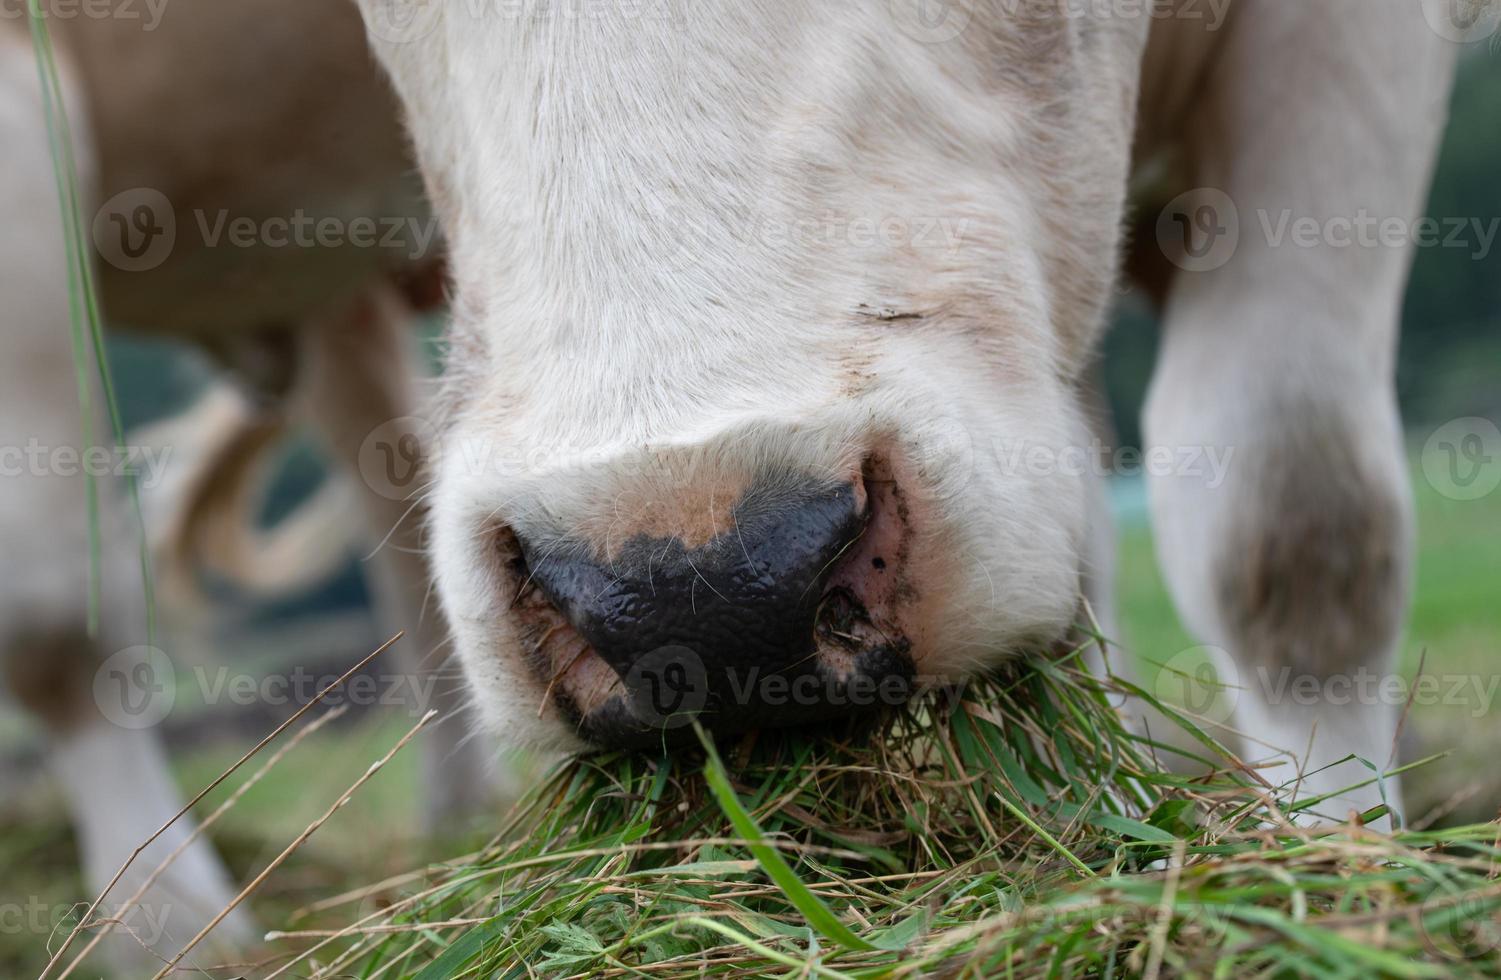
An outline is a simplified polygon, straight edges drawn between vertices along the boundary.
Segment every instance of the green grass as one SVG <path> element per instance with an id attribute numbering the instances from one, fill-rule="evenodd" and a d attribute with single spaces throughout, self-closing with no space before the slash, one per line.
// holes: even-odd
<path id="1" fill-rule="evenodd" d="M 1106 699 L 1123 685 L 1096 681 L 1065 660 L 1034 659 L 1002 678 L 969 687 L 957 704 L 939 700 L 888 719 L 880 730 L 836 737 L 764 736 L 670 759 L 617 755 L 570 761 L 527 797 L 503 832 L 479 852 L 367 890 L 293 918 L 277 941 L 291 975 L 380 977 L 821 976 L 1267 975 L 1396 976 L 1501 975 L 1501 885 L 1496 876 L 1500 830 L 1494 824 L 1385 838 L 1351 825 L 1296 831 L 1275 813 L 1317 810 L 1241 772 L 1192 780 L 1168 774 L 1153 761 L 1163 751 L 1121 728 Z M 1230 763 L 1206 742 L 1201 754 Z"/>
<path id="2" fill-rule="evenodd" d="M 87 235 L 71 129 L 48 25 L 39 0 L 27 0 L 26 8 L 54 171 L 65 246 L 64 262 L 68 271 L 70 337 L 81 416 L 81 446 L 96 446 L 94 401 L 102 401 L 112 442 L 117 446 L 125 445 L 124 422 L 105 347 L 96 279 Z M 100 501 L 96 475 L 87 473 L 87 512 L 82 516 L 88 526 L 90 584 L 87 613 L 88 635 L 98 635 L 102 583 Z M 132 473 L 123 477 L 136 522 L 140 578 L 145 616 L 147 645 L 154 643 L 156 608 L 153 571 L 142 511 L 139 484 Z"/>

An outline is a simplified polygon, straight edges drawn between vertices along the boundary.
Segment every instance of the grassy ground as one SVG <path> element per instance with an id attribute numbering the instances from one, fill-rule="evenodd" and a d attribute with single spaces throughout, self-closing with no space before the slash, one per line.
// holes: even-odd
<path id="1" fill-rule="evenodd" d="M 958 705 L 935 703 L 892 719 L 876 738 L 766 735 L 709 751 L 656 761 L 638 756 L 607 756 L 573 763 L 539 787 L 496 840 L 477 851 L 364 887 L 293 913 L 260 975 L 404 977 L 791 976 L 859 977 L 1105 975 L 1205 975 L 1402 976 L 1501 975 L 1501 888 L 1495 875 L 1501 844 L 1495 824 L 1381 838 L 1354 825 L 1311 833 L 1288 828 L 1279 814 L 1320 809 L 1240 772 L 1192 779 L 1167 775 L 1151 760 L 1166 747 L 1148 744 L 1120 728 L 1106 699 L 1122 687 L 1101 685 L 1066 662 L 1038 661 L 968 691 Z M 1200 755 L 1222 758 L 1206 743 Z"/>
<path id="2" fill-rule="evenodd" d="M 651 850 L 652 842 L 743 836 L 692 760 L 669 772 L 618 759 L 571 771 L 543 791 L 546 808 L 523 819 L 527 834 L 486 848 L 482 836 L 416 843 L 416 753 L 399 754 L 267 884 L 254 906 L 264 924 L 334 930 L 367 915 L 390 931 L 335 943 L 348 975 L 406 976 L 422 967 L 487 976 L 520 956 L 538 975 L 628 973 L 650 961 L 665 973 L 685 973 L 706 954 L 723 974 L 918 975 L 930 969 L 1028 975 L 1058 969 L 1125 974 L 1209 969 L 1403 974 L 1403 956 L 1429 963 L 1409 974 L 1501 970 L 1487 933 L 1472 926 L 1494 915 L 1494 827 L 1376 843 L 1347 835 L 1312 839 L 1256 832 L 1250 798 L 1230 781 L 1213 790 L 1151 775 L 1140 744 L 1109 730 L 1097 703 L 1043 673 L 979 700 L 958 728 L 927 724 L 892 740 L 906 755 L 803 757 L 797 745 L 762 745 L 729 760 L 736 796 L 836 921 L 821 932 L 797 890 L 778 883 L 765 851 L 719 844 Z M 1417 591 L 1403 666 L 1414 671 L 1425 649 L 1429 673 L 1495 674 L 1501 641 L 1501 493 L 1477 502 L 1447 501 L 1416 475 L 1421 542 Z M 257 871 L 399 738 L 413 719 L 375 715 L 320 731 L 227 814 L 214 835 L 239 875 Z M 1412 716 L 1424 753 L 1455 749 L 1461 763 L 1407 777 L 1425 809 L 1448 799 L 1460 818 L 1483 820 L 1495 814 L 1492 758 L 1501 738 L 1495 714 L 1477 717 L 1471 705 L 1418 705 Z M 83 896 L 57 802 L 43 796 L 0 810 L 0 858 L 7 894 L 39 896 L 58 911 Z M 1127 492 L 1120 569 L 1122 631 L 1129 647 L 1160 661 L 1194 645 L 1177 623 Z M 31 976 L 41 964 L 41 936 L 0 931 L 0 976 Z M 184 755 L 178 765 L 184 787 L 203 786 L 243 749 L 227 742 Z M 317 914 L 296 914 L 321 898 L 423 868 Z M 923 769 L 933 789 L 920 791 L 897 775 L 904 767 Z M 1029 754 L 1027 733 L 1047 731 L 1053 743 L 1046 754 Z M 481 922 L 416 932 L 416 921 Z M 1204 959 L 1203 948 L 1228 944 L 1233 952 L 1222 960 Z M 859 814 L 828 809 L 841 800 L 865 801 Z M 1142 687 L 1154 691 L 1154 666 L 1142 664 Z M 280 944 L 293 950 L 322 940 L 304 937 Z M 1017 684 L 1043 697 L 1014 698 Z"/>

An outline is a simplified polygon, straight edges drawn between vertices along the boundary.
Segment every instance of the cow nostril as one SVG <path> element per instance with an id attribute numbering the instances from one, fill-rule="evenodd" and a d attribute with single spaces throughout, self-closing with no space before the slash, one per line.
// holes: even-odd
<path id="1" fill-rule="evenodd" d="M 866 607 L 847 586 L 837 586 L 828 590 L 824 596 L 816 617 L 816 629 L 818 639 L 833 646 L 857 653 L 884 638 L 874 624 Z"/>

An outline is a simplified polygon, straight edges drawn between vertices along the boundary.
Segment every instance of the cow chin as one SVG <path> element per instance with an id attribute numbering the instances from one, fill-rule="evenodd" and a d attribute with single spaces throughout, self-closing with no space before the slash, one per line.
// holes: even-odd
<path id="1" fill-rule="evenodd" d="M 1066 385 L 1038 377 L 1028 384 L 996 387 L 985 374 L 966 379 L 960 347 L 927 344 L 924 353 L 895 356 L 891 370 L 858 395 L 842 394 L 816 406 L 768 405 L 762 417 L 634 445 L 621 438 L 584 452 L 554 453 L 494 417 L 457 418 L 438 459 L 432 506 L 432 548 L 438 589 L 481 714 L 504 742 L 558 749 L 661 747 L 691 737 L 691 720 L 719 733 L 827 723 L 898 705 L 924 691 L 961 682 L 1025 650 L 1051 645 L 1073 624 L 1078 605 L 1086 490 L 1081 474 L 1040 463 L 1081 444 L 1081 424 Z M 505 458 L 529 463 L 503 470 L 475 468 L 474 441 L 517 447 Z"/>

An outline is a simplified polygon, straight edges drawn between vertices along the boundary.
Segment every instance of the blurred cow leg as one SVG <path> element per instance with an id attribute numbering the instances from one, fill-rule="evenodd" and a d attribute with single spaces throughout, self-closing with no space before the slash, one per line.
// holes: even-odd
<path id="1" fill-rule="evenodd" d="M 1284 765 L 1263 772 L 1307 799 L 1332 794 L 1316 811 L 1336 819 L 1385 801 L 1400 806 L 1395 778 L 1377 785 L 1372 770 L 1391 766 L 1400 705 L 1360 684 L 1393 671 L 1408 593 L 1412 529 L 1410 493 L 1394 390 L 1397 318 L 1411 256 L 1402 244 L 1351 239 L 1364 216 L 1411 226 L 1423 207 L 1448 93 L 1452 55 L 1425 26 L 1419 5 L 1405 0 L 1330 0 L 1314 5 L 1238 0 L 1222 36 L 1205 40 L 1217 53 L 1176 125 L 1195 195 L 1183 212 L 1181 268 L 1168 294 L 1163 344 L 1144 415 L 1147 443 L 1176 452 L 1233 453 L 1223 482 L 1204 471 L 1154 475 L 1150 492 L 1159 561 L 1184 623 L 1205 643 L 1218 647 L 1248 759 L 1282 758 Z M 1288 225 L 1309 218 L 1322 230 L 1311 240 Z M 1143 105 L 1167 104 L 1152 94 L 1150 63 Z M 1158 236 L 1173 251 L 1171 223 Z"/>
<path id="2" fill-rule="evenodd" d="M 150 699 L 157 683 L 163 693 L 168 677 L 151 678 L 152 688 L 135 683 L 161 662 L 134 658 L 131 649 L 145 643 L 142 586 L 135 558 L 134 533 L 126 520 L 116 458 L 99 447 L 111 445 L 95 390 L 92 415 L 94 447 L 83 447 L 79 392 L 70 347 L 68 279 L 57 189 L 33 57 L 22 35 L 0 30 L 0 254 L 0 451 L 0 683 L 46 726 L 50 765 L 67 798 L 92 898 L 140 844 L 180 809 L 181 802 L 155 726 L 168 703 Z M 187 847 L 108 941 L 115 956 L 144 957 L 143 944 L 160 953 L 172 953 L 226 904 L 235 891 L 210 844 L 201 838 Z M 102 603 L 98 636 L 90 639 L 87 627 L 89 585 L 88 472 L 96 472 L 101 522 Z M 161 860 L 186 841 L 194 824 L 185 818 L 139 857 L 105 903 L 111 908 L 131 897 Z M 86 190 L 92 168 L 83 131 L 72 133 Z M 243 912 L 229 918 L 219 936 L 246 938 L 251 923 Z M 70 117 L 75 126 L 85 115 L 72 99 Z"/>
<path id="3" fill-rule="evenodd" d="M 448 657 L 449 636 L 440 610 L 430 596 L 428 567 L 421 543 L 426 521 L 421 502 L 425 469 L 420 465 L 422 426 L 412 418 L 419 409 L 418 385 L 424 375 L 410 311 L 393 290 L 379 289 L 304 330 L 298 408 L 321 436 L 331 454 L 358 483 L 369 540 L 367 569 L 379 609 L 389 629 L 407 632 L 399 647 L 409 683 L 402 686 L 414 714 L 437 708 L 443 716 L 425 737 L 423 808 L 429 830 L 441 827 L 446 820 L 478 807 L 489 796 L 492 762 L 472 735 L 466 691 L 456 663 Z"/>

